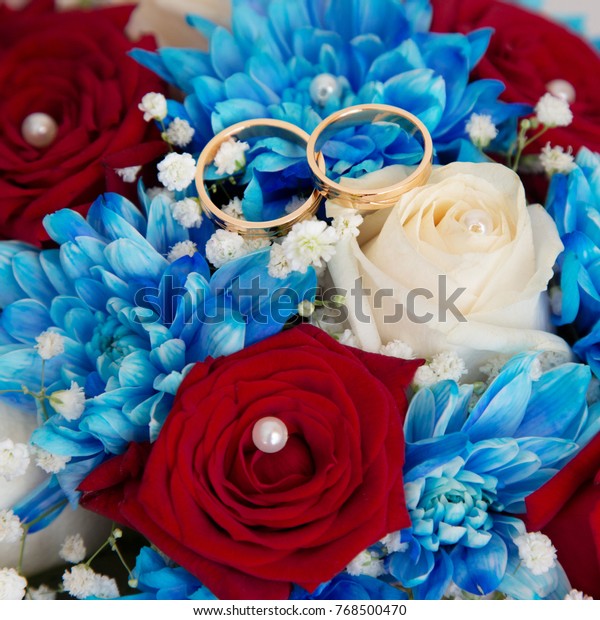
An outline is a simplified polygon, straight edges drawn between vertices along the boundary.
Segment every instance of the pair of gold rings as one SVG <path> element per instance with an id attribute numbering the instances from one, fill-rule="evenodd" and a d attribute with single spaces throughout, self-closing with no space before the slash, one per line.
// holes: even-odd
<path id="1" fill-rule="evenodd" d="M 373 211 L 394 206 L 403 194 L 426 183 L 432 170 L 433 154 L 433 145 L 431 136 L 424 124 L 414 115 L 400 108 L 386 105 L 369 104 L 346 108 L 331 115 L 322 122 L 311 135 L 291 123 L 268 118 L 245 121 L 232 126 L 216 135 L 206 146 L 199 158 L 196 176 L 196 183 L 202 208 L 206 215 L 220 227 L 231 232 L 257 237 L 275 237 L 285 235 L 295 223 L 314 216 L 323 197 L 333 200 L 342 206 L 362 211 Z M 214 161 L 222 145 L 231 140 L 245 141 L 254 138 L 276 136 L 306 148 L 308 164 L 314 178 L 315 188 L 307 200 L 291 213 L 274 220 L 254 222 L 236 218 L 224 212 L 212 201 L 206 188 L 205 177 L 206 170 Z M 405 120 L 412 125 L 411 135 L 422 134 L 423 159 L 409 177 L 394 185 L 376 189 L 363 189 L 337 183 L 328 177 L 322 147 L 341 130 L 364 123 L 398 122 Z"/>

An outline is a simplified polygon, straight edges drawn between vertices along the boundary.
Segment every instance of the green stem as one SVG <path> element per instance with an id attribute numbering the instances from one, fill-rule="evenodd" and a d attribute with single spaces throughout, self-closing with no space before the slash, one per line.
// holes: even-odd
<path id="1" fill-rule="evenodd" d="M 68 499 L 61 502 L 53 506 L 31 521 L 26 523 L 22 524 L 23 534 L 21 538 L 20 547 L 19 558 L 17 566 L 17 572 L 22 575 L 22 568 L 24 557 L 25 547 L 26 541 L 30 528 L 54 512 L 63 508 L 68 503 Z"/>
<path id="2" fill-rule="evenodd" d="M 168 139 L 166 133 L 167 130 L 163 119 L 158 122 L 160 123 L 161 131 L 161 136 L 166 143 L 168 144 L 170 152 L 174 152 L 173 146 L 169 140 Z"/>
<path id="3" fill-rule="evenodd" d="M 520 144 L 514 164 L 511 168 L 515 171 L 517 171 L 519 166 L 522 155 L 525 149 L 536 141 L 550 129 L 549 127 L 545 126 L 530 138 L 526 140 L 521 144 Z M 525 136 L 522 137 L 525 138 Z"/>
<path id="4" fill-rule="evenodd" d="M 131 578 L 132 574 L 132 572 L 119 549 L 116 540 L 112 546 L 112 549 L 117 555 L 124 567 L 127 571 L 129 577 Z"/>
<path id="5" fill-rule="evenodd" d="M 96 551 L 87 561 L 85 564 L 87 567 L 91 567 L 90 566 L 93 561 L 107 546 L 111 544 L 112 534 Z"/>

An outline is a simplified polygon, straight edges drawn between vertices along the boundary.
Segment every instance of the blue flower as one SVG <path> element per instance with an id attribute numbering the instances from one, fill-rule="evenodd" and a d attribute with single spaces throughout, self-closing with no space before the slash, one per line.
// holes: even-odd
<path id="1" fill-rule="evenodd" d="M 131 576 L 137 583 L 136 587 L 141 593 L 120 598 L 123 600 L 139 599 L 148 600 L 216 600 L 215 596 L 193 576 L 181 567 L 169 567 L 161 555 L 149 547 L 145 547 L 141 549 Z"/>
<path id="2" fill-rule="evenodd" d="M 600 156 L 582 148 L 576 159 L 577 167 L 568 175 L 554 175 L 551 183 L 547 201 L 548 210 L 555 220 L 565 248 L 559 260 L 560 286 L 562 290 L 560 314 L 556 319 L 558 325 L 574 324 L 578 337 L 583 337 L 574 347 L 576 353 L 589 364 L 596 375 L 600 376 L 600 298 Z"/>
<path id="3" fill-rule="evenodd" d="M 2 280 L 0 328 L 0 389 L 40 391 L 42 360 L 34 349 L 36 335 L 49 329 L 64 336 L 65 352 L 44 364 L 44 382 L 47 394 L 70 387 L 72 380 L 85 389 L 86 407 L 82 417 L 71 421 L 53 412 L 48 401 L 40 415 L 50 417 L 33 433 L 32 442 L 54 454 L 72 458 L 56 478 L 71 501 L 77 502 L 77 484 L 107 456 L 123 452 L 129 443 L 155 439 L 171 407 L 176 391 L 188 371 L 197 361 L 229 354 L 280 331 L 302 300 L 313 298 L 316 279 L 313 269 L 278 281 L 268 276 L 269 249 L 260 250 L 226 264 L 212 274 L 200 251 L 171 262 L 166 257 L 176 243 L 193 241 L 200 250 L 213 229 L 207 222 L 197 229 L 184 229 L 172 217 L 169 201 L 163 195 L 150 200 L 142 193 L 145 215 L 123 197 L 108 193 L 92 205 L 86 220 L 75 211 L 63 210 L 45 218 L 46 230 L 61 248 L 40 251 L 17 243 L 0 243 L 0 276 Z M 34 411 L 38 401 L 21 393 L 11 397 L 14 403 Z"/>
<path id="4" fill-rule="evenodd" d="M 537 381 L 532 378 L 530 369 L 536 356 L 524 354 L 513 358 L 470 410 L 473 386 L 460 386 L 451 381 L 444 381 L 429 389 L 420 389 L 411 402 L 405 423 L 406 457 L 404 472 L 406 499 L 412 522 L 406 549 L 388 556 L 387 569 L 404 587 L 413 589 L 415 598 L 439 599 L 452 581 L 471 594 L 486 594 L 499 590 L 517 597 L 517 582 L 535 584 L 537 597 L 549 596 L 559 585 L 558 568 L 542 576 L 533 576 L 524 565 L 519 568 L 516 582 L 511 577 L 519 564 L 517 548 L 512 539 L 526 531 L 522 521 L 510 515 L 524 512 L 526 497 L 552 477 L 600 428 L 600 410 L 588 410 L 585 397 L 591 375 L 586 365 L 564 364 L 546 372 Z"/>
<path id="5" fill-rule="evenodd" d="M 209 38 L 209 52 L 162 47 L 156 54 L 136 49 L 132 56 L 186 93 L 184 105 L 169 101 L 169 120 L 177 116 L 187 119 L 196 129 L 195 141 L 189 148 L 196 152 L 216 133 L 235 123 L 252 118 L 270 117 L 293 122 L 310 133 L 322 118 L 341 108 L 361 103 L 385 103 L 401 107 L 418 115 L 432 134 L 438 155 L 475 159 L 481 156 L 468 139 L 465 126 L 472 113 L 489 114 L 496 125 L 502 125 L 529 111 L 529 107 L 498 102 L 498 97 L 505 87 L 500 81 L 491 80 L 469 81 L 469 75 L 487 50 L 492 30 L 481 30 L 468 35 L 428 33 L 432 10 L 428 0 L 260 0 L 238 0 L 234 3 L 232 32 L 192 15 L 187 21 Z M 406 134 L 384 123 L 376 128 L 376 135 L 357 135 L 334 155 L 342 164 L 338 167 L 356 174 L 405 160 Z M 374 138 L 386 133 L 391 134 L 391 141 L 381 144 Z M 354 163 L 365 161 L 365 169 L 352 170 Z"/>
<path id="6" fill-rule="evenodd" d="M 407 600 L 408 597 L 406 593 L 378 579 L 368 576 L 352 576 L 346 573 L 341 573 L 329 582 L 321 585 L 311 594 L 296 586 L 292 592 L 289 600 Z"/>

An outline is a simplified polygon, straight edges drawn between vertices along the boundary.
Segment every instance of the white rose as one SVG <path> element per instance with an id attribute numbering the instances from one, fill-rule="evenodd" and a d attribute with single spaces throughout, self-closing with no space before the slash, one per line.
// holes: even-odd
<path id="1" fill-rule="evenodd" d="M 562 244 L 552 219 L 540 205 L 527 206 L 523 187 L 516 173 L 499 164 L 457 163 L 435 168 L 427 184 L 405 194 L 395 207 L 366 217 L 359 238 L 342 240 L 329 269 L 336 286 L 347 291 L 347 303 L 351 328 L 366 350 L 378 352 L 382 345 L 398 340 L 408 344 L 418 356 L 429 358 L 439 352 L 452 350 L 462 357 L 471 371 L 495 353 L 510 354 L 526 350 L 548 350 L 570 355 L 565 342 L 550 332 L 545 291 Z M 367 187 L 384 187 L 397 183 L 408 174 L 403 166 L 392 166 L 350 182 Z M 367 293 L 363 296 L 349 294 L 358 277 Z M 340 207 L 330 202 L 328 208 L 329 216 L 339 212 Z"/>
<path id="2" fill-rule="evenodd" d="M 68 506 L 51 525 L 44 529 L 28 536 L 26 544 L 23 568 L 25 576 L 34 575 L 65 562 L 58 555 L 66 536 L 76 533 L 80 533 L 88 549 L 94 550 L 107 538 L 111 528 L 111 521 L 83 509 L 73 510 Z M 49 475 L 35 465 L 33 457 L 25 474 L 8 482 L 0 476 L 0 509 L 10 509 L 43 482 Z M 0 438 L 7 437 L 16 443 L 28 443 L 31 434 L 37 426 L 36 416 L 0 402 Z M 9 543 L 3 540 L 0 544 L 0 567 L 17 567 L 20 550 L 20 541 Z"/>

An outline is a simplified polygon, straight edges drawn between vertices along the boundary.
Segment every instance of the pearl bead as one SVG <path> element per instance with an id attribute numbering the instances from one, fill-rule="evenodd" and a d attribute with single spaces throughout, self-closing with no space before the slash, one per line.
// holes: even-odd
<path id="1" fill-rule="evenodd" d="M 288 431 L 286 426 L 280 419 L 273 417 L 266 417 L 257 421 L 253 427 L 252 436 L 253 441 L 257 449 L 265 453 L 272 454 L 283 450 L 288 440 Z"/>
<path id="2" fill-rule="evenodd" d="M 493 221 L 490 215 L 485 211 L 478 209 L 472 209 L 464 214 L 459 221 L 469 232 L 480 235 L 486 235 L 493 230 Z"/>
<path id="3" fill-rule="evenodd" d="M 338 80 L 333 74 L 324 73 L 317 76 L 311 82 L 309 90 L 310 95 L 314 103 L 322 107 L 333 97 L 340 97 L 342 93 L 342 89 Z"/>
<path id="4" fill-rule="evenodd" d="M 548 92 L 555 96 L 563 99 L 570 104 L 574 104 L 576 97 L 576 92 L 574 86 L 568 81 L 561 79 L 556 79 L 548 83 L 546 87 L 547 87 Z"/>
<path id="5" fill-rule="evenodd" d="M 52 117 L 44 113 L 32 113 L 25 118 L 22 124 L 21 130 L 23 138 L 27 143 L 36 148 L 44 148 L 50 145 L 56 138 L 58 131 L 58 125 Z"/>

